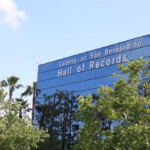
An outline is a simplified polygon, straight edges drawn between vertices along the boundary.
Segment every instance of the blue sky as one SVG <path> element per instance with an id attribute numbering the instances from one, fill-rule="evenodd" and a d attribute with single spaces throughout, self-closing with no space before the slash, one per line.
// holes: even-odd
<path id="1" fill-rule="evenodd" d="M 0 80 L 5 79 L 11 75 L 17 76 L 21 78 L 20 82 L 24 84 L 25 86 L 30 84 L 37 79 L 38 63 L 44 63 L 90 50 L 126 40 L 148 34 L 150 34 L 150 18 L 149 20 L 150 13 L 150 0 L 111 0 L 0 0 L 0 67 L 1 71 L 0 76 Z"/>

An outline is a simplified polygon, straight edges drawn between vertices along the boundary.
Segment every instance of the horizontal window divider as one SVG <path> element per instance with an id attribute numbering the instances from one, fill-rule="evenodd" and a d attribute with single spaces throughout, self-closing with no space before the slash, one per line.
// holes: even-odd
<path id="1" fill-rule="evenodd" d="M 91 88 L 82 90 L 74 91 L 74 93 L 82 92 L 92 90 L 99 89 L 101 85 L 99 87 Z M 44 98 L 42 97 L 38 98 L 36 99 L 38 100 Z M 108 85 L 106 86 L 111 87 L 112 86 L 113 88 L 113 85 Z M 73 91 L 68 91 L 68 93 L 71 93 Z M 95 93 L 94 92 L 94 94 L 95 94 Z"/>

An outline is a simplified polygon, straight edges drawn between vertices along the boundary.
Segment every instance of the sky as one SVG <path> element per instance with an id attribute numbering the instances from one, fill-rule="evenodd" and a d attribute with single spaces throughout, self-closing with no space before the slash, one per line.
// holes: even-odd
<path id="1" fill-rule="evenodd" d="M 32 82 L 37 80 L 38 64 L 44 63 L 59 59 L 97 48 L 98 48 L 130 39 L 148 34 L 150 34 L 150 8 L 149 10 L 150 0 L 0 0 L 0 70 L 0 81 L 12 75 L 19 77 L 21 83 L 25 86 L 32 85 Z M 16 96 L 19 96 L 16 91 Z"/>

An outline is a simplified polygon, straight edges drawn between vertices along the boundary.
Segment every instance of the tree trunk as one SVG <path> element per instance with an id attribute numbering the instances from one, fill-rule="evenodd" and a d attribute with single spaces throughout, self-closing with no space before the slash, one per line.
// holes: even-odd
<path id="1" fill-rule="evenodd" d="M 11 102 L 12 105 L 12 91 L 10 89 L 9 94 L 9 99 Z"/>
<path id="2" fill-rule="evenodd" d="M 54 148 L 53 147 L 53 142 L 52 144 L 53 140 L 53 126 L 51 124 L 50 131 L 50 149 Z"/>
<path id="3" fill-rule="evenodd" d="M 52 114 L 51 126 L 50 129 L 50 149 L 54 148 L 53 147 L 53 142 L 52 144 L 53 140 L 53 132 L 54 120 L 55 116 L 54 118 L 54 111 Z M 54 103 L 53 107 L 56 108 L 56 102 L 55 104 L 56 100 L 56 97 L 54 97 Z"/>
<path id="4" fill-rule="evenodd" d="M 66 124 L 65 126 L 66 122 L 65 124 L 66 120 L 65 118 L 67 117 L 65 117 L 66 113 L 66 99 L 65 97 L 64 108 L 63 117 L 63 121 L 62 134 L 62 150 L 66 149 L 65 148 L 65 132 Z"/>
<path id="5" fill-rule="evenodd" d="M 23 119 L 22 118 L 22 108 L 20 106 L 19 111 L 19 118 Z"/>
<path id="6" fill-rule="evenodd" d="M 68 150 L 70 150 L 70 146 L 71 134 L 71 127 L 72 123 L 71 125 L 72 120 L 71 116 L 72 118 L 72 101 L 71 103 L 71 107 L 70 116 L 70 120 L 69 133 L 69 137 Z"/>
<path id="7" fill-rule="evenodd" d="M 36 97 L 35 92 L 33 96 L 32 109 L 32 124 L 33 126 L 34 118 L 35 105 L 35 103 Z"/>

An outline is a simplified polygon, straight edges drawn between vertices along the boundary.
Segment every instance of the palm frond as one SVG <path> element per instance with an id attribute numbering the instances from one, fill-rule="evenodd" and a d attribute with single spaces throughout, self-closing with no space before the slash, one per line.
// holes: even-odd
<path id="1" fill-rule="evenodd" d="M 25 100 L 21 98 L 16 98 L 16 101 L 21 103 Z"/>
<path id="2" fill-rule="evenodd" d="M 37 82 L 33 82 L 33 90 L 36 91 L 37 86 Z"/>
<path id="3" fill-rule="evenodd" d="M 20 102 L 21 107 L 24 109 L 28 109 L 29 105 L 28 101 L 23 99 L 24 98 L 16 98 L 16 101 Z"/>
<path id="4" fill-rule="evenodd" d="M 24 96 L 32 95 L 33 91 L 32 93 L 32 87 L 31 86 L 27 86 L 26 90 L 21 94 L 22 98 Z"/>
<path id="5" fill-rule="evenodd" d="M 18 89 L 21 87 L 23 87 L 23 85 L 21 84 L 19 84 L 15 87 Z"/>
<path id="6" fill-rule="evenodd" d="M 8 83 L 4 80 L 3 79 L 0 83 L 0 87 L 7 87 L 8 85 Z"/>
<path id="7" fill-rule="evenodd" d="M 19 78 L 15 76 L 11 76 L 7 78 L 8 84 L 11 85 L 16 85 L 18 81 L 20 78 Z"/>

